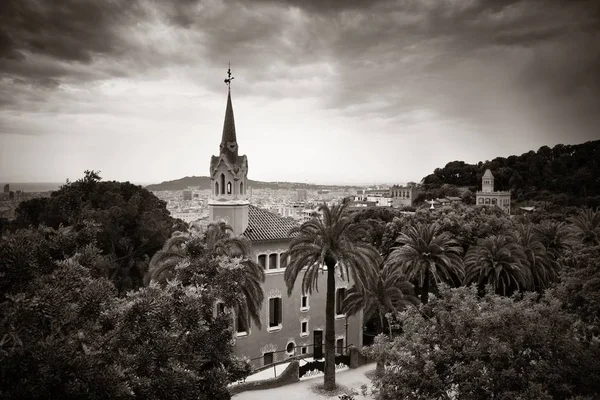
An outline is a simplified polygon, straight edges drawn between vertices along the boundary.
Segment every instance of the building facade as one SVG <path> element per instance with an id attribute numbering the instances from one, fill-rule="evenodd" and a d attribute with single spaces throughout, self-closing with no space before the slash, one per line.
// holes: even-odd
<path id="1" fill-rule="evenodd" d="M 246 155 L 239 155 L 230 88 L 228 91 L 225 118 L 220 147 L 220 155 L 212 157 L 210 162 L 211 196 L 209 203 L 209 222 L 225 221 L 233 228 L 234 234 L 247 238 L 251 243 L 251 257 L 264 268 L 266 277 L 263 287 L 265 297 L 261 312 L 262 330 L 246 322 L 235 319 L 235 342 L 236 354 L 250 357 L 253 367 L 260 367 L 296 355 L 312 353 L 316 337 L 324 345 L 326 273 L 322 274 L 318 286 L 323 290 L 309 295 L 301 293 L 301 275 L 298 280 L 291 295 L 287 296 L 287 289 L 284 279 L 284 270 L 281 266 L 282 254 L 287 250 L 291 240 L 289 230 L 298 225 L 296 221 L 275 214 L 249 204 L 247 189 L 248 162 Z M 335 325 L 337 350 L 343 351 L 349 343 L 362 348 L 362 314 L 346 319 L 339 306 L 352 282 L 337 278 L 336 287 L 336 320 Z"/>
<path id="2" fill-rule="evenodd" d="M 492 205 L 499 207 L 509 215 L 511 211 L 511 195 L 510 191 L 494 191 L 494 177 L 491 171 L 487 168 L 482 178 L 482 190 L 476 193 L 476 202 L 477 206 Z"/>
<path id="3" fill-rule="evenodd" d="M 393 185 L 390 189 L 390 195 L 392 198 L 392 206 L 396 208 L 408 207 L 412 207 L 415 199 L 417 196 L 417 186 L 415 182 L 410 182 L 406 185 Z"/>

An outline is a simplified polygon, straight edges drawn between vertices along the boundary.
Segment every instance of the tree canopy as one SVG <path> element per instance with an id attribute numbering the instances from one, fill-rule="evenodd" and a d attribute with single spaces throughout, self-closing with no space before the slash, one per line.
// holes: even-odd
<path id="1" fill-rule="evenodd" d="M 442 168 L 436 168 L 433 173 L 423 178 L 423 193 L 430 193 L 424 197 L 435 195 L 452 195 L 440 192 L 444 185 L 469 188 L 480 191 L 482 177 L 486 169 L 490 169 L 494 174 L 496 190 L 513 191 L 513 200 L 536 200 L 556 202 L 565 205 L 586 205 L 592 207 L 600 207 L 600 140 L 574 145 L 556 145 L 551 149 L 547 146 L 542 146 L 537 152 L 530 151 L 519 156 L 497 157 L 490 161 L 469 164 L 462 161 L 451 161 Z"/>
<path id="2" fill-rule="evenodd" d="M 128 182 L 102 182 L 98 172 L 86 171 L 84 177 L 74 182 L 68 182 L 48 198 L 38 198 L 20 203 L 16 210 L 16 219 L 11 224 L 13 229 L 44 225 L 55 229 L 61 226 L 68 226 L 78 231 L 91 222 L 98 224 L 100 228 L 97 232 L 96 242 L 100 251 L 112 261 L 104 272 L 107 277 L 114 282 L 120 292 L 140 287 L 150 259 L 155 252 L 159 250 L 174 231 L 187 229 L 186 224 L 171 217 L 164 202 L 142 187 Z"/>

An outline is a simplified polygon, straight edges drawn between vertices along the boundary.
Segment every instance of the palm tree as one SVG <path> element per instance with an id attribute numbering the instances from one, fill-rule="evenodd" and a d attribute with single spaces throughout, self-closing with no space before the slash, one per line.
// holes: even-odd
<path id="1" fill-rule="evenodd" d="M 531 224 L 526 225 L 518 224 L 513 235 L 515 241 L 521 248 L 524 251 L 529 269 L 529 274 L 531 278 L 529 289 L 540 291 L 547 288 L 550 284 L 558 279 L 559 265 L 557 261 L 550 256 L 542 242 L 541 237 L 536 231 Z"/>
<path id="2" fill-rule="evenodd" d="M 364 287 L 360 288 L 355 285 L 349 290 L 347 295 L 342 304 L 343 310 L 347 316 L 356 315 L 360 310 L 364 310 L 363 319 L 365 322 L 378 315 L 379 323 L 378 334 L 383 333 L 385 329 L 385 316 L 389 313 L 395 313 L 403 310 L 410 305 L 419 305 L 419 299 L 415 296 L 414 287 L 411 283 L 407 281 L 398 268 L 388 263 L 381 263 L 372 275 L 369 275 Z M 384 366 L 383 361 L 377 361 L 377 370 L 379 373 L 383 372 Z M 391 321 L 388 321 L 389 335 L 392 339 L 392 332 Z"/>
<path id="3" fill-rule="evenodd" d="M 393 313 L 401 311 L 410 305 L 419 305 L 419 299 L 415 296 L 414 287 L 404 276 L 396 266 L 388 263 L 381 263 L 373 274 L 369 275 L 364 287 L 360 288 L 355 285 L 348 291 L 347 295 L 342 304 L 343 310 L 347 316 L 352 316 L 363 310 L 363 317 L 366 322 L 375 316 L 379 318 L 379 333 L 383 333 L 385 326 L 385 315 L 388 313 Z M 390 328 L 390 337 L 391 335 L 391 325 Z"/>
<path id="4" fill-rule="evenodd" d="M 250 251 L 250 246 L 247 240 L 239 237 L 234 237 L 232 228 L 223 222 L 209 224 L 205 231 L 176 232 L 152 258 L 150 262 L 149 270 L 145 278 L 145 283 L 149 284 L 151 280 L 165 285 L 169 279 L 178 278 L 185 286 L 190 284 L 197 279 L 211 280 L 215 266 L 236 265 L 240 281 L 239 289 L 241 293 L 226 296 L 225 306 L 234 310 L 236 314 L 244 321 L 252 320 L 257 327 L 261 328 L 260 312 L 264 296 L 262 287 L 265 277 L 263 268 L 248 258 Z M 202 282 L 213 285 L 217 282 Z M 222 288 L 224 292 L 229 288 Z"/>
<path id="5" fill-rule="evenodd" d="M 509 237 L 501 235 L 502 236 L 493 236 L 482 240 L 476 245 L 470 248 L 465 257 L 466 275 L 464 280 L 466 284 L 477 282 L 482 289 L 486 284 L 490 284 L 498 294 L 505 295 L 509 295 L 516 291 L 526 288 L 531 284 L 531 277 L 527 260 L 527 256 L 521 247 Z"/>
<path id="6" fill-rule="evenodd" d="M 419 223 L 410 227 L 406 233 L 401 233 L 396 241 L 400 246 L 395 248 L 389 256 L 389 264 L 398 265 L 401 273 L 409 280 L 417 279 L 420 287 L 421 303 L 426 304 L 428 300 L 430 281 L 432 278 L 436 284 L 440 282 L 452 283 L 462 279 L 464 273 L 461 255 L 463 251 L 461 245 L 446 232 L 441 232 L 441 228 L 436 224 Z"/>
<path id="7" fill-rule="evenodd" d="M 345 201 L 341 204 L 330 207 L 324 204 L 318 208 L 322 215 L 304 223 L 299 227 L 293 229 L 289 232 L 293 237 L 288 250 L 283 257 L 284 276 L 289 296 L 292 292 L 299 273 L 304 270 L 301 287 L 303 293 L 310 293 L 314 290 L 318 290 L 318 283 L 319 275 L 326 271 L 327 275 L 325 312 L 326 316 L 325 333 L 325 373 L 324 382 L 325 390 L 332 390 L 336 389 L 335 378 L 335 329 L 334 325 L 335 285 L 336 273 L 346 279 L 351 278 L 358 287 L 364 287 L 369 276 L 381 260 L 377 250 L 359 239 L 365 236 L 365 225 L 353 222 L 346 212 L 349 202 Z"/>
<path id="8" fill-rule="evenodd" d="M 569 249 L 573 241 L 572 239 L 572 235 L 568 226 L 563 222 L 545 222 L 536 226 L 535 229 L 539 236 L 542 243 L 546 248 L 549 255 L 553 260 L 557 260 L 568 249 Z"/>
<path id="9" fill-rule="evenodd" d="M 593 211 L 590 207 L 579 211 L 579 213 L 567 220 L 571 223 L 569 227 L 570 230 L 576 239 L 581 243 L 585 245 L 600 245 L 600 210 Z"/>

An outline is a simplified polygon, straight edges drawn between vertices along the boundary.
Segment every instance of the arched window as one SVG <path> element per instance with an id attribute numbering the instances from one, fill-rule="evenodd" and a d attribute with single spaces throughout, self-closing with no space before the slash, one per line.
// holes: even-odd
<path id="1" fill-rule="evenodd" d="M 240 182 L 240 195 L 243 195 L 244 193 L 243 188 L 244 190 L 243 182 Z"/>
<path id="2" fill-rule="evenodd" d="M 220 179 L 221 194 L 225 194 L 225 177 L 223 173 L 222 172 Z"/>
<path id="3" fill-rule="evenodd" d="M 215 195 L 218 195 L 219 193 L 219 183 L 217 182 L 215 182 Z"/>
<path id="4" fill-rule="evenodd" d="M 479 198 L 479 204 L 484 204 L 484 199 L 483 198 Z"/>
<path id="5" fill-rule="evenodd" d="M 227 194 L 229 194 L 229 196 L 232 192 L 232 187 L 231 182 L 228 182 L 227 185 Z"/>
<path id="6" fill-rule="evenodd" d="M 490 199 L 488 198 L 485 199 L 485 204 L 490 204 Z"/>
<path id="7" fill-rule="evenodd" d="M 492 205 L 496 205 L 497 203 L 497 199 L 494 198 L 490 201 L 492 201 Z"/>

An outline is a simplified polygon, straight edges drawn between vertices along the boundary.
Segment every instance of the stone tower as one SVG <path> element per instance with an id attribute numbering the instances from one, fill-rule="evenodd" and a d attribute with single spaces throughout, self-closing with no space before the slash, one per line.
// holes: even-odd
<path id="1" fill-rule="evenodd" d="M 490 193 L 494 192 L 494 177 L 490 170 L 488 169 L 487 169 L 484 174 L 482 178 L 482 192 L 486 193 Z"/>
<path id="2" fill-rule="evenodd" d="M 211 199 L 209 203 L 209 218 L 210 222 L 224 221 L 232 227 L 235 235 L 243 234 L 248 225 L 248 200 L 247 192 L 248 184 L 247 180 L 248 166 L 246 155 L 238 155 L 238 147 L 232 103 L 230 85 L 233 78 L 229 69 L 228 74 L 229 78 L 224 80 L 228 86 L 228 94 L 219 156 L 212 156 L 210 166 Z"/>

